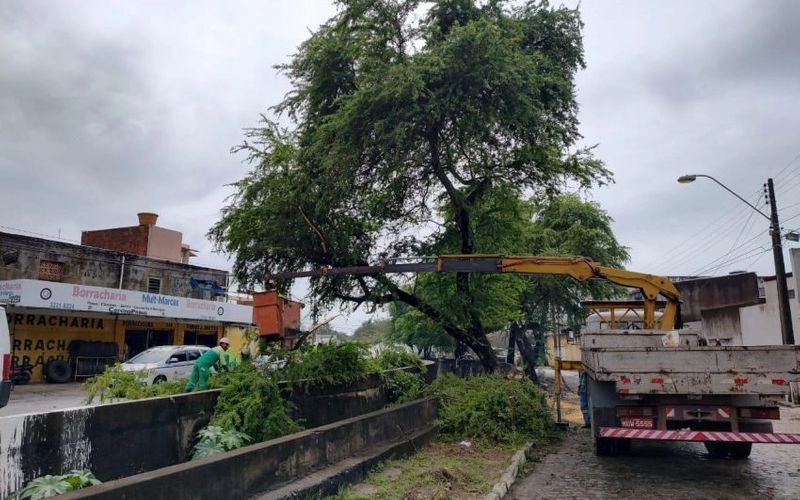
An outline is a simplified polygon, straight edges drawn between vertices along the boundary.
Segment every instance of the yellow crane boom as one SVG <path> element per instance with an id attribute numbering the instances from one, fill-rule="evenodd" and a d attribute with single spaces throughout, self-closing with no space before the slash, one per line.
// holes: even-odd
<path id="1" fill-rule="evenodd" d="M 277 280 L 304 277 L 319 277 L 331 275 L 360 275 L 398 273 L 437 272 L 505 273 L 536 275 L 568 276 L 578 281 L 601 279 L 623 286 L 640 290 L 643 297 L 643 328 L 668 330 L 675 328 L 678 319 L 680 294 L 672 282 L 665 277 L 603 266 L 591 259 L 580 257 L 571 258 L 542 256 L 507 256 L 499 254 L 445 254 L 432 259 L 422 259 L 418 262 L 384 262 L 371 266 L 328 267 L 307 271 L 280 273 L 268 276 L 267 280 Z M 656 320 L 656 300 L 660 294 L 666 301 L 660 320 Z"/>

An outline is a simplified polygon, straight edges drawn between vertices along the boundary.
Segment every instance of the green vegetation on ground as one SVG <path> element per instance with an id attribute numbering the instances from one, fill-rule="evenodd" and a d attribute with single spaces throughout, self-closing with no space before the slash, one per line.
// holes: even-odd
<path id="1" fill-rule="evenodd" d="M 515 451 L 524 443 L 532 442 L 535 455 L 544 453 L 558 438 L 544 392 L 527 379 L 517 380 L 494 375 L 473 377 L 462 379 L 449 375 L 435 381 L 425 392 L 439 396 L 440 404 L 436 425 L 439 431 L 438 440 L 407 458 L 387 461 L 374 471 L 361 483 L 344 488 L 328 500 L 339 500 L 433 498 L 462 499 L 483 498 L 500 478 Z"/>
<path id="2" fill-rule="evenodd" d="M 372 372 L 368 348 L 363 344 L 355 342 L 342 342 L 311 345 L 304 345 L 299 349 L 291 351 L 283 351 L 277 354 L 275 358 L 285 360 L 286 365 L 274 374 L 280 381 L 284 381 L 293 386 L 298 385 L 306 389 L 324 386 L 333 386 L 351 383 L 366 377 Z"/>
<path id="3" fill-rule="evenodd" d="M 256 442 L 263 441 L 302 430 L 302 426 L 291 417 L 289 404 L 281 395 L 280 390 L 274 376 L 257 368 L 250 363 L 244 363 L 231 371 L 213 376 L 210 380 L 210 389 L 221 389 L 210 425 L 220 427 L 227 431 L 235 431 L 244 433 Z"/>
<path id="4" fill-rule="evenodd" d="M 144 373 L 136 371 L 124 371 L 119 363 L 106 368 L 104 372 L 88 379 L 82 384 L 87 393 L 86 404 L 91 404 L 95 397 L 99 397 L 101 402 L 118 399 L 132 400 L 182 393 L 187 379 L 171 382 L 164 382 L 156 384 L 148 384 Z"/>
<path id="5" fill-rule="evenodd" d="M 47 475 L 33 479 L 29 482 L 21 489 L 9 495 L 8 500 L 36 500 L 59 495 L 83 488 L 102 483 L 88 470 L 73 470 L 66 474 L 62 475 Z"/>
<path id="6" fill-rule="evenodd" d="M 423 365 L 419 357 L 401 350 L 386 348 L 373 357 L 366 345 L 354 342 L 306 345 L 295 351 L 280 351 L 273 354 L 274 359 L 282 359 L 287 364 L 277 369 L 258 368 L 250 362 L 243 362 L 232 370 L 213 375 L 209 380 L 209 388 L 221 390 L 209 427 L 201 432 L 193 453 L 193 457 L 203 457 L 214 452 L 225 451 L 250 441 L 259 442 L 302 430 L 302 424 L 293 419 L 289 402 L 281 393 L 281 385 L 288 388 L 301 387 L 305 390 L 349 384 L 376 374 L 384 378 L 390 403 L 406 402 L 422 396 L 424 387 Z M 112 399 L 130 400 L 183 393 L 185 381 L 148 385 L 142 372 L 127 372 L 117 365 L 83 383 L 88 394 L 87 403 L 99 396 L 102 402 Z M 409 373 L 399 368 L 412 368 Z"/>
<path id="7" fill-rule="evenodd" d="M 439 397 L 439 409 L 436 423 L 441 435 L 451 439 L 473 439 L 496 443 L 521 444 L 525 442 L 543 443 L 552 438 L 555 431 L 552 415 L 548 405 L 545 392 L 527 379 L 511 379 L 496 375 L 476 376 L 464 379 L 449 374 L 437 380 L 426 391 Z"/>
<path id="8" fill-rule="evenodd" d="M 217 426 L 209 425 L 197 432 L 198 441 L 194 447 L 192 453 L 191 460 L 199 460 L 220 453 L 238 448 L 252 441 L 252 438 L 247 434 L 233 430 L 226 430 Z"/>
<path id="9" fill-rule="evenodd" d="M 328 500 L 400 500 L 426 498 L 457 499 L 476 499 L 483 498 L 500 478 L 501 471 L 509 465 L 512 456 L 516 449 L 512 446 L 505 444 L 498 445 L 475 442 L 468 446 L 453 442 L 435 442 L 406 458 L 389 460 L 372 471 L 362 483 L 343 488 L 338 494 L 328 498 Z"/>

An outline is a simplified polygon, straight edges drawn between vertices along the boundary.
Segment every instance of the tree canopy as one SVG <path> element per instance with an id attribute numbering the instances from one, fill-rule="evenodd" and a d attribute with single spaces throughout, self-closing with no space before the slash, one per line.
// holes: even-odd
<path id="1" fill-rule="evenodd" d="M 536 209 L 528 200 L 547 200 L 568 189 L 583 190 L 610 181 L 610 172 L 586 149 L 575 148 L 579 138 L 574 75 L 584 65 L 579 12 L 543 2 L 514 3 L 505 1 L 439 0 L 432 5 L 414 0 L 340 0 L 337 13 L 306 40 L 288 63 L 278 68 L 289 76 L 293 89 L 272 111 L 291 124 L 285 128 L 267 116 L 236 151 L 245 153 L 254 168 L 235 186 L 236 192 L 209 233 L 217 248 L 235 256 L 234 275 L 243 287 L 263 285 L 266 274 L 327 266 L 367 265 L 377 261 L 438 253 L 527 252 L 536 247 L 527 235 L 508 237 L 528 226 Z M 401 302 L 474 351 L 490 370 L 497 362 L 484 334 L 490 329 L 520 315 L 519 302 L 528 285 L 523 277 L 458 274 L 421 276 L 415 282 L 383 276 L 327 276 L 309 280 L 314 310 L 344 303 L 356 307 Z M 557 252 L 568 249 L 550 245 L 544 234 L 540 244 Z"/>

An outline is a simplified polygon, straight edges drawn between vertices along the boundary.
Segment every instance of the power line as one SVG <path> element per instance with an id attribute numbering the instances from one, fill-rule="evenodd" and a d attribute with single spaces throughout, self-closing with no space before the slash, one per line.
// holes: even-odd
<path id="1" fill-rule="evenodd" d="M 696 243 L 691 245 L 686 245 L 683 249 L 676 252 L 671 252 L 669 257 L 660 264 L 660 269 L 665 272 L 668 271 L 669 267 L 684 260 L 691 255 L 700 255 L 714 247 L 729 229 L 732 224 L 746 213 L 750 209 L 744 205 L 737 210 L 727 213 L 716 219 L 702 229 L 705 229 L 715 224 L 716 228 L 709 232 L 705 232 L 703 237 Z M 759 199 L 755 199 L 754 205 L 759 204 Z M 760 189 L 755 196 L 760 197 Z M 684 244 L 689 241 L 686 240 L 682 243 Z"/>
<path id="2" fill-rule="evenodd" d="M 744 267 L 745 270 L 750 269 L 767 253 L 766 251 L 756 256 L 756 258 Z"/>
<path id="3" fill-rule="evenodd" d="M 757 234 L 741 244 L 739 248 L 739 252 L 735 255 L 740 255 L 742 249 L 747 248 L 753 248 L 750 244 L 759 238 L 764 237 L 762 236 L 769 233 L 768 229 L 767 231 L 762 231 Z M 703 274 L 708 268 L 712 267 L 719 262 L 727 257 L 728 253 L 711 261 L 706 264 L 693 273 L 691 274 L 698 275 Z M 758 245 L 759 248 L 763 245 Z"/>
<path id="4" fill-rule="evenodd" d="M 763 246 L 752 248 L 752 249 L 737 256 L 736 257 L 721 263 L 718 265 L 709 269 L 703 271 L 703 273 L 708 274 L 713 273 L 730 266 L 730 265 L 741 261 L 746 260 L 756 255 L 761 255 L 767 252 L 771 251 L 771 248 L 764 248 Z"/>
<path id="5" fill-rule="evenodd" d="M 776 180 L 795 162 L 800 159 L 800 153 L 799 153 L 791 160 L 776 174 L 772 176 L 774 180 Z M 794 169 L 791 171 L 793 172 L 796 170 L 800 170 L 800 165 L 799 165 Z"/>
<path id="6" fill-rule="evenodd" d="M 673 246 L 664 252 L 670 256 L 665 260 L 659 260 L 659 257 L 653 258 L 644 265 L 645 268 L 651 267 L 656 263 L 661 266 L 666 266 L 668 262 L 675 260 L 679 256 L 673 253 L 676 250 L 682 247 L 692 239 L 704 233 L 705 230 L 715 225 L 715 224 L 723 219 L 728 218 L 732 215 L 730 211 L 726 211 L 726 212 L 699 229 L 683 240 Z M 760 190 L 756 192 L 760 195 Z"/>

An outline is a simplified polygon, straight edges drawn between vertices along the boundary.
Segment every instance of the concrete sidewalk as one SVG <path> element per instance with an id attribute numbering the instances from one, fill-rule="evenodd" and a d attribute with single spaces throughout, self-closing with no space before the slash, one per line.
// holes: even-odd
<path id="1" fill-rule="evenodd" d="M 39 413 L 70 408 L 85 406 L 84 402 L 87 396 L 80 383 L 51 384 L 44 383 L 15 386 L 7 406 L 0 408 L 0 417 L 30 413 Z M 98 397 L 92 406 L 99 403 Z"/>

